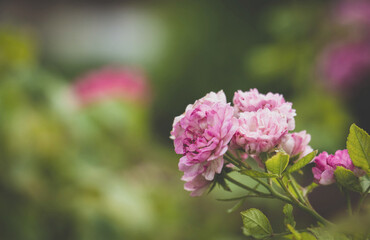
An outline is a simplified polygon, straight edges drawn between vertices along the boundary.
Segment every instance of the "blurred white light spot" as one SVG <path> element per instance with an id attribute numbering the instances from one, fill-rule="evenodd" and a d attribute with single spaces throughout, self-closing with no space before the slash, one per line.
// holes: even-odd
<path id="1" fill-rule="evenodd" d="M 132 8 L 122 8 L 114 9 L 110 8 L 98 9 L 64 9 L 66 8 L 50 13 L 49 19 L 44 24 L 45 43 L 46 53 L 53 58 L 59 61 L 71 63 L 79 63 L 89 61 L 126 62 L 136 64 L 145 64 L 157 61 L 163 51 L 165 43 L 165 27 L 160 18 L 148 10 Z"/>

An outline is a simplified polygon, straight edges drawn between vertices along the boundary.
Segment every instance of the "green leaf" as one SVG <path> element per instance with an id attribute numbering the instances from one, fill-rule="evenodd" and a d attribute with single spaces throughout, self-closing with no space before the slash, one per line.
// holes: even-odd
<path id="1" fill-rule="evenodd" d="M 259 154 L 259 156 L 261 159 L 263 163 L 267 160 L 269 159 L 268 153 L 267 152 L 263 152 Z"/>
<path id="2" fill-rule="evenodd" d="M 244 170 L 240 170 L 239 172 L 246 175 L 253 177 L 262 178 L 274 178 L 279 177 L 275 174 L 267 173 L 263 172 L 250 169 L 242 169 Z"/>
<path id="3" fill-rule="evenodd" d="M 304 233 L 301 233 L 302 240 L 316 240 L 318 239 L 311 234 L 306 232 L 302 232 Z"/>
<path id="4" fill-rule="evenodd" d="M 231 208 L 227 210 L 227 213 L 231 213 L 235 211 L 242 206 L 242 205 L 245 201 L 247 199 L 243 198 L 245 199 L 242 199 Z"/>
<path id="5" fill-rule="evenodd" d="M 339 233 L 336 231 L 329 231 L 323 228 L 317 227 L 315 228 L 308 228 L 308 229 L 317 239 L 318 240 L 348 240 L 350 239 L 343 234 Z"/>
<path id="6" fill-rule="evenodd" d="M 317 152 L 317 150 L 314 151 L 308 154 L 301 159 L 299 160 L 292 166 L 286 171 L 289 173 L 291 173 L 296 171 L 302 168 L 311 162 L 314 157 L 316 156 Z"/>
<path id="7" fill-rule="evenodd" d="M 293 210 L 293 206 L 290 204 L 285 204 L 283 208 L 283 212 L 285 216 L 284 219 L 284 225 L 287 226 L 288 224 L 292 226 L 294 228 L 296 226 L 296 222 L 294 221 Z"/>
<path id="8" fill-rule="evenodd" d="M 364 170 L 369 173 L 370 157 L 370 137 L 365 131 L 354 124 L 352 124 L 350 128 L 350 132 L 347 139 L 347 148 L 351 159 L 354 165 Z"/>
<path id="9" fill-rule="evenodd" d="M 295 198 L 298 198 L 298 196 L 295 191 L 289 179 L 285 176 L 284 175 L 282 179 L 281 179 L 284 184 Z M 272 182 L 276 184 L 278 186 L 280 186 L 280 184 L 278 180 L 276 179 L 272 179 Z"/>
<path id="10" fill-rule="evenodd" d="M 294 162 L 298 160 L 300 156 L 300 154 L 298 154 L 294 156 L 290 156 L 290 162 Z"/>
<path id="11" fill-rule="evenodd" d="M 363 194 L 364 193 L 370 188 L 370 177 L 369 175 L 365 175 L 359 178 L 359 179 Z"/>
<path id="12" fill-rule="evenodd" d="M 287 226 L 288 230 L 292 233 L 293 237 L 292 239 L 297 240 L 302 240 L 301 234 L 297 231 L 294 229 L 294 227 L 289 224 L 287 224 Z"/>
<path id="13" fill-rule="evenodd" d="M 318 240 L 335 240 L 334 238 L 329 232 L 322 228 L 308 228 L 309 231 L 313 233 L 313 234 L 317 239 Z"/>
<path id="14" fill-rule="evenodd" d="M 265 215 L 259 210 L 254 208 L 252 208 L 245 211 L 241 212 L 241 214 L 243 222 L 243 233 L 247 236 L 251 236 L 257 239 L 262 239 L 271 236 L 273 232 L 269 221 Z"/>
<path id="15" fill-rule="evenodd" d="M 316 240 L 318 239 L 311 234 L 306 232 L 303 232 L 299 234 L 301 239 L 304 240 Z M 298 239 L 292 234 L 288 234 L 290 235 L 286 235 L 285 234 L 284 239 L 290 239 L 294 240 Z"/>
<path id="16" fill-rule="evenodd" d="M 279 152 L 265 162 L 267 170 L 271 172 L 280 176 L 287 166 L 289 162 L 289 155 Z"/>
<path id="17" fill-rule="evenodd" d="M 317 183 L 313 182 L 311 184 L 304 188 L 303 187 L 303 191 L 302 191 L 304 196 L 306 196 L 310 193 L 317 187 L 319 186 Z"/>
<path id="18" fill-rule="evenodd" d="M 362 188 L 360 184 L 359 178 L 355 176 L 353 172 L 340 166 L 338 166 L 334 172 L 335 177 L 337 182 L 342 186 L 349 190 L 360 192 L 362 192 Z"/>

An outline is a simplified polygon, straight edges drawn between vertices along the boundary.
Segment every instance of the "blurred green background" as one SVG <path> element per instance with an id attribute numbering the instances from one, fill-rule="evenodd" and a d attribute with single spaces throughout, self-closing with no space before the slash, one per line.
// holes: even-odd
<path id="1" fill-rule="evenodd" d="M 352 8 L 339 1 L 221 1 L 111 1 L 1 1 L 0 6 L 0 239 L 162 239 L 242 239 L 240 213 L 226 214 L 232 203 L 218 202 L 214 198 L 238 195 L 238 188 L 232 194 L 218 191 L 200 198 L 192 198 L 184 191 L 177 165 L 179 156 L 175 155 L 169 135 L 174 117 L 181 114 L 187 105 L 211 91 L 224 90 L 230 102 L 235 91 L 256 88 L 262 93 L 281 92 L 297 111 L 296 131 L 306 129 L 312 136 L 311 147 L 331 153 L 344 148 L 349 126 L 353 121 L 369 132 L 368 100 L 370 71 L 369 22 L 356 20 L 345 14 L 345 10 Z M 134 99 L 127 97 L 131 90 L 123 89 L 120 99 L 107 92 L 105 97 L 88 104 L 80 104 L 74 88 L 92 70 L 104 69 L 108 66 L 125 69 L 139 69 L 148 91 Z M 313 203 L 324 216 L 335 217 L 335 212 L 345 204 L 340 201 L 328 205 L 338 194 L 334 188 L 326 187 L 313 193 Z M 260 207 L 273 220 L 273 227 L 281 229 L 281 205 L 272 201 L 248 201 L 243 207 Z M 344 55 L 330 69 L 332 49 L 339 51 L 352 42 L 365 42 L 360 52 Z M 313 179 L 309 170 L 301 181 L 308 184 Z M 298 211 L 297 215 L 305 224 L 313 221 Z M 343 69 L 347 70 L 346 75 L 339 75 Z"/>

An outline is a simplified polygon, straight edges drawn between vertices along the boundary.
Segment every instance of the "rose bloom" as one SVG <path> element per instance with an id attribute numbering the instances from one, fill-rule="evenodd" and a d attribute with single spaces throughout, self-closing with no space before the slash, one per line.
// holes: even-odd
<path id="1" fill-rule="evenodd" d="M 228 149 L 228 145 L 238 126 L 238 122 L 234 115 L 234 109 L 226 101 L 226 97 L 222 90 L 217 93 L 211 92 L 204 97 L 193 104 L 187 106 L 185 113 L 175 118 L 171 135 L 171 139 L 174 139 L 175 153 L 183 155 L 180 159 L 179 165 L 179 169 L 184 172 L 182 180 L 186 181 L 185 185 L 185 189 L 192 192 L 191 196 L 198 196 L 203 193 L 214 178 L 216 173 L 221 173 L 224 162 L 223 156 Z"/>
<path id="2" fill-rule="evenodd" d="M 288 130 L 294 130 L 295 124 L 294 117 L 296 116 L 295 109 L 292 109 L 292 103 L 286 102 L 282 95 L 278 94 L 268 93 L 266 95 L 259 93 L 257 89 L 252 89 L 249 91 L 243 92 L 239 90 L 235 92 L 233 100 L 235 112 L 237 116 L 243 112 L 255 112 L 261 109 L 267 109 L 278 112 L 285 115 L 288 126 Z"/>
<path id="3" fill-rule="evenodd" d="M 327 185 L 331 184 L 335 182 L 334 171 L 339 166 L 343 167 L 354 172 L 356 176 L 360 176 L 364 173 L 362 170 L 354 166 L 352 160 L 351 160 L 347 149 L 342 150 L 337 150 L 333 156 L 333 154 L 329 155 L 327 152 L 323 152 L 315 157 L 314 161 L 316 165 L 312 169 L 315 181 L 316 182 L 322 185 Z"/>
<path id="4" fill-rule="evenodd" d="M 131 69 L 108 67 L 107 67 L 89 72 L 78 79 L 76 83 L 73 86 L 73 91 L 80 105 L 85 105 L 107 99 L 118 99 L 136 102 L 147 102 L 150 98 L 150 94 L 149 85 L 144 75 L 139 71 Z"/>
<path id="5" fill-rule="evenodd" d="M 240 113 L 239 118 L 239 126 L 233 138 L 232 143 L 233 147 L 237 146 L 242 148 L 246 153 L 251 154 L 258 154 L 262 152 L 269 152 L 273 148 L 279 144 L 282 138 L 288 131 L 288 125 L 287 121 L 286 116 L 282 114 L 277 111 L 272 111 L 267 108 L 263 108 L 265 109 L 260 109 L 256 112 L 244 112 Z"/>
<path id="6" fill-rule="evenodd" d="M 302 158 L 314 150 L 308 145 L 311 139 L 311 135 L 306 133 L 306 131 L 302 131 L 300 132 L 290 133 L 285 135 L 282 139 L 280 146 L 285 152 L 291 156 L 297 156 L 298 154 L 298 159 Z"/>

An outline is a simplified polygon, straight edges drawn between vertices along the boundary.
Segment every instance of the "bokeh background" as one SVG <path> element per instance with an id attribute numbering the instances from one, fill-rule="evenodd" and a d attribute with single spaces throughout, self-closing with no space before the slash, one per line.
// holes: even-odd
<path id="1" fill-rule="evenodd" d="M 239 212 L 226 213 L 233 203 L 218 202 L 215 198 L 236 196 L 241 193 L 235 187 L 233 193 L 225 193 L 218 190 L 200 198 L 192 198 L 184 191 L 177 165 L 179 157 L 175 155 L 169 135 L 174 117 L 181 114 L 187 105 L 211 91 L 224 90 L 230 102 L 235 91 L 256 88 L 262 93 L 281 92 L 297 111 L 296 130 L 306 129 L 312 136 L 311 147 L 331 153 L 344 148 L 349 126 L 353 122 L 369 132 L 370 26 L 370 2 L 365 0 L 331 1 L 227 1 L 219 0 L 197 1 L 29 1 L 0 1 L 0 239 L 59 239 L 179 239 L 243 239 Z M 337 210 L 345 206 L 334 187 L 316 189 L 312 195 L 313 205 L 326 217 L 335 218 Z M 269 200 L 251 201 L 244 204 L 242 209 L 259 206 L 271 220 L 275 229 L 282 229 L 281 204 Z M 300 212 L 294 212 L 303 224 L 312 224 L 312 219 Z M 307 185 L 313 180 L 309 168 L 300 180 Z"/>

